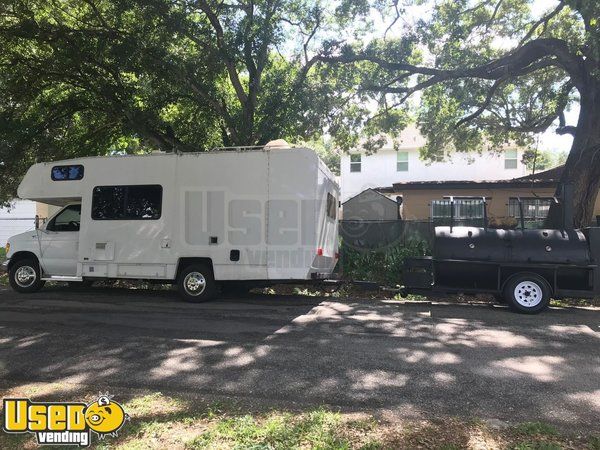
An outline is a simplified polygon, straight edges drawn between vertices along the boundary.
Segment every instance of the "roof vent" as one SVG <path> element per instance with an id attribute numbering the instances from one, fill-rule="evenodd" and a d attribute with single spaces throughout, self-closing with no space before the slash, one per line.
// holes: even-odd
<path id="1" fill-rule="evenodd" d="M 284 139 L 277 139 L 269 142 L 265 145 L 266 150 L 267 149 L 284 148 L 288 149 L 292 147 L 288 144 Z"/>

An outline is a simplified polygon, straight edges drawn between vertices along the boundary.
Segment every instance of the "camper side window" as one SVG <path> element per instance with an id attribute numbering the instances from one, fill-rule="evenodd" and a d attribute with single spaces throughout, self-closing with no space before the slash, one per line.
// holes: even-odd
<path id="1" fill-rule="evenodd" d="M 94 188 L 92 199 L 92 220 L 155 220 L 160 219 L 162 210 L 162 186 L 158 185 L 133 185 L 131 186 L 98 186 Z"/>
<path id="2" fill-rule="evenodd" d="M 54 181 L 66 181 L 79 180 L 83 179 L 84 173 L 84 166 L 80 165 L 67 165 L 65 166 L 53 166 L 51 174 L 51 179 Z"/>
<path id="3" fill-rule="evenodd" d="M 327 216 L 332 219 L 335 220 L 337 215 L 337 207 L 335 198 L 331 193 L 327 193 Z"/>

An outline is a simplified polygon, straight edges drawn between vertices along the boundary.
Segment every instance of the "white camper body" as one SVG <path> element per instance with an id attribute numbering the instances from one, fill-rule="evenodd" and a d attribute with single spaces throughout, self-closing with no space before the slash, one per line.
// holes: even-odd
<path id="1" fill-rule="evenodd" d="M 82 158 L 32 165 L 18 188 L 18 197 L 65 207 L 38 230 L 10 238 L 9 260 L 14 262 L 28 252 L 39 261 L 41 279 L 78 280 L 112 278 L 175 280 L 184 265 L 200 261 L 210 265 L 215 281 L 245 281 L 306 280 L 329 277 L 337 262 L 338 230 L 337 216 L 339 189 L 332 174 L 312 150 L 304 148 L 265 148 L 261 149 L 217 151 L 197 153 Z M 80 223 L 75 222 L 80 209 Z"/>

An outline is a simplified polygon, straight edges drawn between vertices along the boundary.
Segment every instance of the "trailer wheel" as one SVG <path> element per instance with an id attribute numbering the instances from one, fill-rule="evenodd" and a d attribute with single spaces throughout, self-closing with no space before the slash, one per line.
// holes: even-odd
<path id="1" fill-rule="evenodd" d="M 509 306 L 515 311 L 528 314 L 536 314 L 547 308 L 549 304 L 551 293 L 551 289 L 546 280 L 537 274 L 531 273 L 520 273 L 510 278 L 505 287 L 504 292 L 504 296 Z"/>
<path id="2" fill-rule="evenodd" d="M 212 270 L 207 265 L 201 264 L 195 264 L 186 267 L 181 271 L 177 280 L 177 287 L 179 292 L 183 299 L 189 302 L 204 302 L 213 298 L 216 292 L 216 286 Z"/>
<path id="3" fill-rule="evenodd" d="M 9 270 L 9 283 L 13 290 L 22 293 L 31 293 L 39 291 L 44 286 L 45 281 L 41 280 L 41 275 L 39 265 L 35 259 L 23 259 L 14 263 Z"/>

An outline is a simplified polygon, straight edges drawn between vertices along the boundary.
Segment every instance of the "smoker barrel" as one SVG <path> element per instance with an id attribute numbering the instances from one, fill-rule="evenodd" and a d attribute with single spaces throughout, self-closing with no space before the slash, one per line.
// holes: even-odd
<path id="1" fill-rule="evenodd" d="M 588 264 L 592 261 L 584 233 L 578 230 L 517 230 L 489 229 L 474 227 L 436 227 L 433 254 L 434 259 L 447 259 L 520 263 Z"/>

